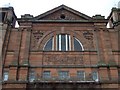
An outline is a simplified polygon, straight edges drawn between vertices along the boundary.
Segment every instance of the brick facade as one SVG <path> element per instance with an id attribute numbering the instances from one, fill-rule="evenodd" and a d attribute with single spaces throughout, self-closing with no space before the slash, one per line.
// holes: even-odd
<path id="1" fill-rule="evenodd" d="M 120 71 L 119 67 L 120 61 L 119 63 L 120 57 L 120 23 L 119 25 L 120 17 L 120 12 L 119 8 L 112 9 L 110 16 L 106 20 L 102 15 L 98 15 L 91 17 L 88 16 L 64 5 L 55 8 L 49 11 L 35 17 L 31 15 L 27 14 L 21 16 L 21 18 L 17 18 L 16 17 L 13 9 L 5 8 L 1 11 L 12 12 L 12 16 L 6 13 L 5 21 L 0 23 L 2 27 L 1 31 L 5 31 L 5 35 L 3 34 L 4 40 L 0 42 L 3 43 L 2 49 L 0 49 L 2 53 L 2 63 L 3 67 L 1 67 L 3 80 L 2 81 L 2 87 L 5 89 L 12 88 L 22 88 L 22 90 L 30 90 L 30 88 L 48 88 L 56 90 L 60 88 L 68 88 L 74 90 L 81 88 L 120 88 L 119 81 Z M 57 42 L 57 35 L 67 35 L 70 37 L 69 46 L 70 50 L 62 51 L 58 50 Z M 81 51 L 75 51 L 75 37 L 81 43 L 82 49 Z M 45 46 L 50 39 L 53 38 L 52 43 L 52 50 L 46 51 L 44 50 Z M 77 76 L 79 70 L 85 72 L 84 76 L 84 80 L 81 81 Z M 69 78 L 59 78 L 59 72 L 68 72 Z M 43 72 L 50 72 L 50 78 L 43 78 Z M 14 28 L 14 24 L 15 18 L 19 24 L 19 28 Z M 8 80 L 4 80 L 5 76 L 4 74 L 7 70 L 8 74 Z M 7 22 L 9 19 L 6 17 L 12 17 L 11 21 Z M 109 22 L 110 28 L 105 28 Z M 30 79 L 35 79 L 31 82 Z M 94 72 L 98 72 L 96 73 L 94 77 Z"/>

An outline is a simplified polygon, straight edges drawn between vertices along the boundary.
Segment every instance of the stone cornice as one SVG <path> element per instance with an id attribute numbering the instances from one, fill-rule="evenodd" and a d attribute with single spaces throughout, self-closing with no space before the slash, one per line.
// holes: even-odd
<path id="1" fill-rule="evenodd" d="M 28 23 L 30 22 L 35 23 L 107 23 L 109 21 L 105 19 L 103 20 L 18 20 L 19 23 L 25 22 Z"/>

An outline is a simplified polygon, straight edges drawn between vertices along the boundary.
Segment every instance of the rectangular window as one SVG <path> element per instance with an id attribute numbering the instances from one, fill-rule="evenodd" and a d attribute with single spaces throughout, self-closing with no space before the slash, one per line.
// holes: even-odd
<path id="1" fill-rule="evenodd" d="M 78 71 L 77 74 L 78 79 L 82 81 L 86 80 L 85 79 L 85 72 L 83 71 Z"/>
<path id="2" fill-rule="evenodd" d="M 51 78 L 51 74 L 50 71 L 44 71 L 43 74 L 43 78 Z"/>
<path id="3" fill-rule="evenodd" d="M 92 74 L 92 80 L 97 81 L 98 81 L 98 72 L 97 71 L 93 71 Z"/>
<path id="4" fill-rule="evenodd" d="M 35 80 L 35 72 L 34 71 L 30 71 L 29 74 L 29 81 L 32 82 Z"/>
<path id="5" fill-rule="evenodd" d="M 9 74 L 8 76 L 8 71 L 4 71 L 3 76 L 3 80 L 6 81 L 8 80 Z"/>
<path id="6" fill-rule="evenodd" d="M 69 78 L 69 72 L 67 71 L 59 71 L 59 78 L 61 79 L 65 79 Z"/>

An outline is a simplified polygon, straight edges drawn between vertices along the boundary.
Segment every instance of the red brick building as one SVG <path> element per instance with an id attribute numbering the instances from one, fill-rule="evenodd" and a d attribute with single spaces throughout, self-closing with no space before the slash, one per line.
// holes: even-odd
<path id="1" fill-rule="evenodd" d="M 2 65 L 1 69 L 2 75 L 2 88 L 7 89 L 11 88 L 12 90 L 15 89 L 20 88 L 23 90 L 30 90 L 34 88 L 40 90 L 44 89 L 57 90 L 61 89 L 78 90 L 82 88 L 90 88 L 94 89 L 99 88 L 111 88 L 115 89 L 120 88 L 119 80 L 120 76 L 120 17 L 120 8 L 113 8 L 108 19 L 105 19 L 104 16 L 98 15 L 91 17 L 88 16 L 71 8 L 64 5 L 62 5 L 35 17 L 29 14 L 22 15 L 21 18 L 17 18 L 12 7 L 4 8 L 0 8 L 1 21 L 0 23 L 2 38 L 0 36 L 1 47 L 0 52 L 2 60 L 1 61 Z M 15 21 L 17 20 L 19 24 L 19 28 L 15 28 Z M 110 26 L 107 29 L 107 23 Z"/>

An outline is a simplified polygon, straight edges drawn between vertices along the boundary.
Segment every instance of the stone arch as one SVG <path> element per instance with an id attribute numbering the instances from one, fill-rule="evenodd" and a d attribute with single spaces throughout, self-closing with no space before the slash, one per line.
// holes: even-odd
<path id="1" fill-rule="evenodd" d="M 37 48 L 37 49 L 42 50 L 43 50 L 43 48 L 46 42 L 52 37 L 57 34 L 68 34 L 72 36 L 77 38 L 80 42 L 81 45 L 82 43 L 82 48 L 83 46 L 84 50 L 88 47 L 86 45 L 87 41 L 84 37 L 82 33 L 80 34 L 72 30 L 63 30 L 65 31 L 59 30 L 54 30 L 52 31 L 47 32 L 44 36 L 43 34 L 43 37 L 38 41 Z"/>

